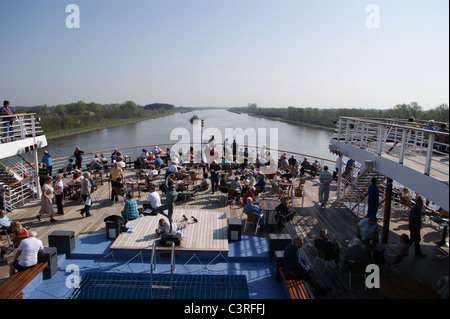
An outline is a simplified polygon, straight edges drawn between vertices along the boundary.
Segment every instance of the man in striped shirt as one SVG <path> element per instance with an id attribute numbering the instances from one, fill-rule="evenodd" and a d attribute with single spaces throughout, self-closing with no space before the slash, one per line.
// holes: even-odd
<path id="1" fill-rule="evenodd" d="M 324 166 L 324 167 L 323 171 L 319 174 L 319 179 L 320 183 L 319 188 L 319 203 L 321 203 L 321 208 L 325 207 L 329 197 L 330 187 L 330 185 L 332 181 L 332 175 L 328 170 L 328 166 Z"/>

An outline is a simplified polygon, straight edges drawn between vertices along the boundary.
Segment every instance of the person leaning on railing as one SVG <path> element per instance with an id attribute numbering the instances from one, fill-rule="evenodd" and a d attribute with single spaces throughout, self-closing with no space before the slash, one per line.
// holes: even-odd
<path id="1" fill-rule="evenodd" d="M 10 108 L 10 102 L 5 100 L 3 103 L 3 107 L 1 108 L 0 113 L 3 116 L 8 116 L 2 118 L 3 125 L 4 129 L 3 137 L 1 140 L 2 143 L 8 142 L 8 137 L 11 137 L 11 141 L 14 141 L 14 130 L 13 121 L 14 119 L 12 115 L 14 115 L 15 111 L 15 110 Z"/>

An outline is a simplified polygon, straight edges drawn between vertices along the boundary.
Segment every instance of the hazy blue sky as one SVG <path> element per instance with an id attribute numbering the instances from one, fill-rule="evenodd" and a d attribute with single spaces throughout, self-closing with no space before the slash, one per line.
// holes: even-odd
<path id="1" fill-rule="evenodd" d="M 74 102 L 121 103 L 129 99 L 141 105 L 157 102 L 168 103 L 178 106 L 241 106 L 256 102 L 260 107 L 302 107 L 335 108 L 345 107 L 386 109 L 398 104 L 416 101 L 426 110 L 449 102 L 449 0 L 182 0 L 0 0 L 0 100 L 10 100 L 12 105 L 53 105 Z M 80 28 L 66 28 L 66 18 L 71 14 L 65 11 L 68 4 L 76 4 L 80 11 Z M 366 12 L 370 4 L 376 5 L 379 15 L 373 10 Z M 378 27 L 370 28 L 377 21 Z"/>

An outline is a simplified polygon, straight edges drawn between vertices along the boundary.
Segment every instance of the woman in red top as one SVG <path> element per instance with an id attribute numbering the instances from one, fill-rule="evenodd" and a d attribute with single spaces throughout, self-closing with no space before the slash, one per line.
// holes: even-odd
<path id="1" fill-rule="evenodd" d="M 12 221 L 11 224 L 11 228 L 12 232 L 11 237 L 13 238 L 25 236 L 28 237 L 28 233 L 26 229 L 17 221 Z"/>

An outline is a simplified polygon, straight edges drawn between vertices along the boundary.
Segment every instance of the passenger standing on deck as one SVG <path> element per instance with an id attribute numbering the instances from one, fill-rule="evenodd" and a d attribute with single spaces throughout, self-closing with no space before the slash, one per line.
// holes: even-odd
<path id="1" fill-rule="evenodd" d="M 91 189 L 91 185 L 90 178 L 91 176 L 89 172 L 86 172 L 82 174 L 84 178 L 81 181 L 81 195 L 85 206 L 84 207 L 80 212 L 81 216 L 84 217 L 89 217 L 91 216 L 90 212 L 90 208 L 92 204 Z"/>
<path id="2" fill-rule="evenodd" d="M 328 166 L 324 166 L 324 167 L 323 171 L 319 174 L 319 179 L 320 183 L 319 188 L 319 195 L 318 193 L 319 199 L 319 203 L 321 203 L 321 207 L 324 208 L 329 198 L 330 186 L 330 185 L 332 181 L 333 180 L 332 175 L 328 170 Z"/>
<path id="3" fill-rule="evenodd" d="M 116 198 L 116 193 L 115 195 L 114 187 L 122 187 L 122 185 L 120 186 L 116 186 L 117 180 L 120 176 L 121 181 L 124 181 L 123 171 L 119 166 L 118 162 L 115 162 L 113 167 L 111 168 L 110 173 L 110 179 L 112 191 L 111 196 L 111 200 L 114 202 Z"/>
<path id="4" fill-rule="evenodd" d="M 84 152 L 79 149 L 81 148 L 77 146 L 73 155 L 75 159 L 75 162 L 77 166 L 81 171 L 82 169 L 82 154 L 84 154 Z"/>
<path id="5" fill-rule="evenodd" d="M 421 228 L 421 213 L 423 206 L 423 200 L 421 196 L 418 196 L 415 201 L 415 204 L 410 211 L 409 216 L 409 220 L 410 238 L 409 243 L 410 245 L 414 243 L 415 253 L 416 257 L 423 257 L 427 256 L 421 252 L 420 244 L 421 238 L 420 232 Z"/>
<path id="6" fill-rule="evenodd" d="M 377 180 L 375 177 L 371 179 L 371 184 L 368 189 L 368 210 L 367 217 L 376 217 L 378 210 L 379 194 L 379 190 L 377 184 Z"/>
<path id="7" fill-rule="evenodd" d="M 219 176 L 221 169 L 220 164 L 219 166 L 215 160 L 213 160 L 209 168 L 210 172 L 210 175 L 212 192 L 213 194 L 216 190 L 216 187 L 219 182 Z"/>
<path id="8" fill-rule="evenodd" d="M 43 154 L 42 162 L 45 164 L 48 171 L 48 175 L 51 176 L 52 176 L 52 170 L 53 164 L 51 158 L 51 156 L 47 150 L 45 151 L 44 152 L 44 156 Z"/>
<path id="9" fill-rule="evenodd" d="M 3 137 L 1 140 L 2 143 L 8 142 L 8 137 L 11 137 L 11 141 L 14 141 L 14 128 L 13 124 L 14 118 L 11 116 L 9 117 L 5 117 L 1 118 L 2 123 L 3 121 L 4 131 Z M 10 102 L 8 101 L 3 101 L 3 106 L 0 111 L 0 115 L 5 116 L 9 115 L 14 115 L 15 111 L 14 109 L 10 109 Z"/>
<path id="10" fill-rule="evenodd" d="M 55 199 L 57 207 L 57 212 L 56 214 L 60 215 L 64 215 L 63 206 L 63 201 L 64 185 L 62 179 L 62 175 L 57 173 L 54 184 L 54 189 Z"/>
<path id="11" fill-rule="evenodd" d="M 55 214 L 52 201 L 54 196 L 54 189 L 52 186 L 52 181 L 53 181 L 52 177 L 48 176 L 47 176 L 44 183 L 42 187 L 41 208 L 38 215 L 36 217 L 40 222 L 41 220 L 41 216 L 45 214 L 49 215 L 50 217 L 50 222 L 54 222 L 58 221 L 54 218 L 54 214 Z"/>

